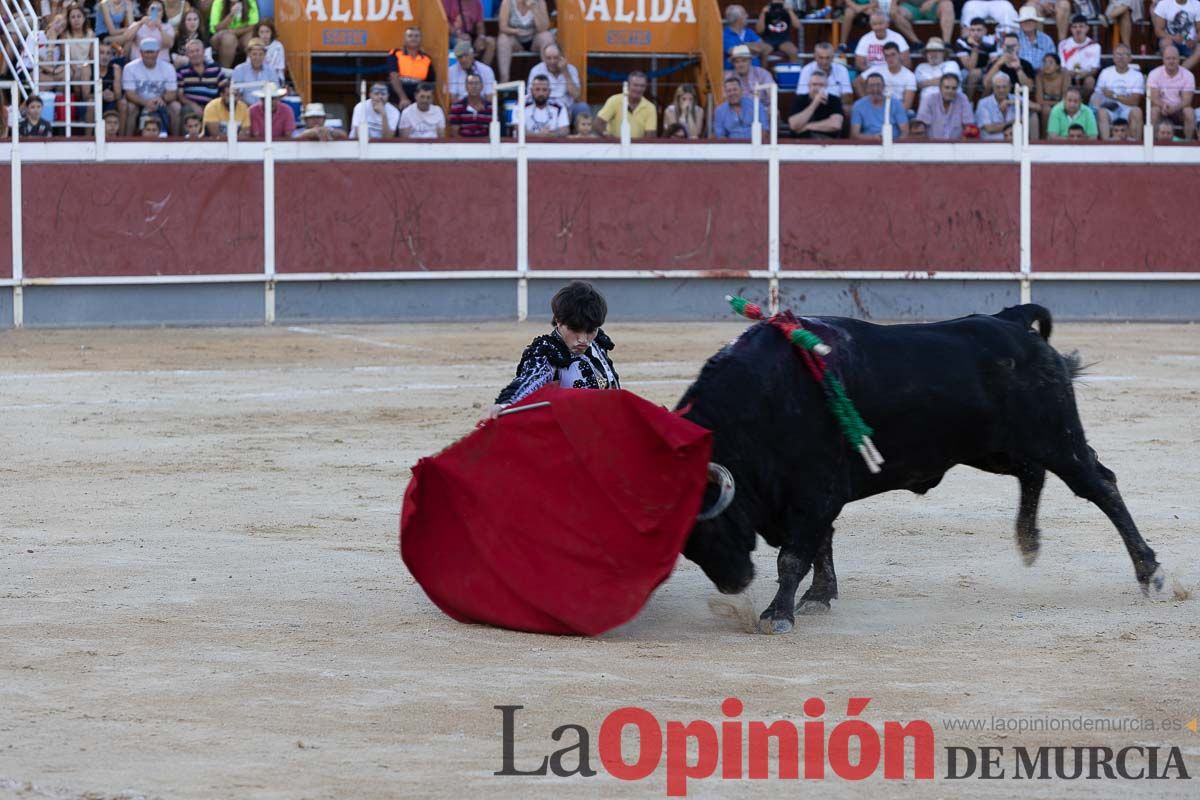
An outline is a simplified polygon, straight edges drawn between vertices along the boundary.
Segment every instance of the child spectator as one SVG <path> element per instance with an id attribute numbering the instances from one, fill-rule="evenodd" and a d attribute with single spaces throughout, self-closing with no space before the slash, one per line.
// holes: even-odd
<path id="1" fill-rule="evenodd" d="M 551 302 L 553 331 L 536 338 L 523 352 L 513 380 L 499 394 L 484 417 L 493 419 L 506 407 L 521 400 L 541 388 L 554 383 L 566 388 L 619 389 L 619 379 L 609 354 L 614 345 L 602 328 L 607 315 L 606 299 L 590 284 L 582 281 L 573 281 L 555 294 Z"/>

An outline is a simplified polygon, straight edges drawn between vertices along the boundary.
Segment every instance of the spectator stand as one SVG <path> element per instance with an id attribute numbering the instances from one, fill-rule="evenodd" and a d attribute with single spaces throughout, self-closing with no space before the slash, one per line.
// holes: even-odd
<path id="1" fill-rule="evenodd" d="M 657 78 L 689 71 L 704 103 L 711 108 L 721 101 L 722 52 L 722 21 L 717 0 L 663 0 L 662 4 L 627 4 L 618 0 L 600 0 L 582 9 L 575 3 L 559 3 L 557 16 L 558 40 L 570 62 L 579 70 L 582 94 L 590 102 L 602 102 L 608 95 L 620 92 L 624 77 L 630 70 L 645 67 L 651 82 L 646 96 L 657 100 L 661 112 L 664 96 L 657 85 Z M 612 70 L 588 61 L 598 61 L 622 67 L 621 71 Z M 676 60 L 678 65 L 659 67 L 663 60 Z M 592 85 L 593 92 L 589 93 L 589 76 L 601 78 Z M 594 91 L 598 84 L 605 87 L 604 96 Z M 653 15 L 655 9 L 662 20 L 657 22 Z"/>
<path id="2" fill-rule="evenodd" d="M 387 3 L 388 13 L 382 20 L 367 19 L 368 4 L 343 2 L 339 0 L 308 0 L 308 2 L 282 2 L 277 7 L 276 23 L 281 40 L 287 44 L 288 69 L 298 93 L 307 100 L 313 100 L 313 58 L 366 58 L 377 63 L 385 62 L 389 51 L 403 46 L 405 30 L 416 25 L 422 32 L 422 49 L 433 61 L 437 86 L 436 98 L 445 111 L 449 106 L 447 80 L 449 52 L 449 29 L 441 0 L 378 0 Z M 387 76 L 385 64 L 381 70 Z"/>

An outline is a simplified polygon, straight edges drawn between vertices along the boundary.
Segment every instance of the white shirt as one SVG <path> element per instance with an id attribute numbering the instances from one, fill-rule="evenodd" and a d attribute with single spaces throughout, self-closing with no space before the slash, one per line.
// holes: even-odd
<path id="1" fill-rule="evenodd" d="M 441 107 L 432 103 L 427 111 L 421 111 L 415 102 L 405 108 L 401 113 L 399 127 L 401 131 L 410 131 L 409 138 L 426 139 L 438 138 L 439 131 L 444 131 L 446 124 L 445 116 Z"/>
<path id="2" fill-rule="evenodd" d="M 1183 5 L 1178 4 L 1175 0 L 1160 0 L 1153 7 L 1153 15 L 1163 18 L 1166 22 L 1166 33 L 1171 36 L 1181 36 L 1185 41 L 1194 40 L 1196 36 L 1196 24 L 1200 17 L 1200 0 L 1189 0 Z"/>
<path id="3" fill-rule="evenodd" d="M 550 83 L 550 98 L 564 105 L 568 105 L 575 102 L 567 92 L 567 79 L 568 73 L 577 90 L 580 85 L 578 70 L 573 65 L 567 64 L 563 72 L 556 76 L 551 74 L 544 63 L 539 63 L 530 70 L 527 82 L 527 92 L 531 91 L 532 82 L 535 77 L 540 75 L 546 77 Z"/>
<path id="4" fill-rule="evenodd" d="M 483 81 L 482 95 L 490 101 L 494 90 L 495 82 L 495 74 L 491 67 L 476 60 L 472 65 L 471 73 L 469 73 L 457 62 L 448 69 L 448 90 L 453 101 L 461 100 L 467 93 L 465 83 L 468 74 L 478 74 Z"/>
<path id="5" fill-rule="evenodd" d="M 835 61 L 827 73 L 827 90 L 832 95 L 844 95 L 853 93 L 848 71 L 846 66 Z M 808 94 L 812 74 L 820 69 L 819 63 L 813 61 L 803 67 L 799 76 L 796 90 L 796 94 Z"/>
<path id="6" fill-rule="evenodd" d="M 265 65 L 277 71 L 276 82 L 282 84 L 284 78 L 286 67 L 286 56 L 284 46 L 280 40 L 273 40 L 267 48 L 264 61 Z"/>
<path id="7" fill-rule="evenodd" d="M 373 108 L 369 99 L 358 103 L 354 108 L 352 115 L 350 138 L 357 138 L 359 125 L 366 124 L 369 138 L 378 139 L 383 137 L 382 117 Z M 389 128 L 394 132 L 399 124 L 401 115 L 399 109 L 389 103 L 385 103 L 384 108 Z"/>
<path id="8" fill-rule="evenodd" d="M 1099 70 L 1101 53 L 1100 45 L 1088 37 L 1083 44 L 1076 42 L 1072 37 L 1058 43 L 1058 52 L 1063 70 L 1070 72 L 1074 70 L 1077 63 L 1084 72 Z"/>
<path id="9" fill-rule="evenodd" d="M 1098 77 L 1094 92 L 1091 98 L 1091 105 L 1095 108 L 1101 107 L 1104 102 L 1111 100 L 1103 94 L 1104 89 L 1111 89 L 1116 97 L 1132 94 L 1145 95 L 1145 77 L 1132 63 L 1125 73 L 1119 73 L 1115 66 L 1110 66 L 1101 71 Z"/>
<path id="10" fill-rule="evenodd" d="M 862 56 L 866 58 L 868 66 L 885 63 L 883 52 L 883 46 L 889 42 L 894 43 L 898 46 L 901 53 L 908 52 L 910 48 L 906 40 L 897 32 L 888 29 L 883 40 L 878 39 L 873 30 L 860 38 L 855 49 L 855 56 Z"/>
<path id="11" fill-rule="evenodd" d="M 917 66 L 914 73 L 918 85 L 925 81 L 939 79 L 944 75 L 951 74 L 961 77 L 961 68 L 955 60 L 948 58 L 936 67 L 926 62 Z M 938 84 L 920 89 L 920 99 L 940 91 Z"/>
<path id="12" fill-rule="evenodd" d="M 885 84 L 885 94 L 890 94 L 893 100 L 903 102 L 905 90 L 916 91 L 917 87 L 916 77 L 912 71 L 902 66 L 898 73 L 891 73 L 885 65 L 871 67 L 863 73 L 864 81 L 870 74 L 878 74 L 883 77 Z"/>
<path id="13" fill-rule="evenodd" d="M 548 100 L 544 107 L 538 108 L 531 97 L 526 100 L 525 115 L 525 125 L 527 134 L 550 134 L 569 127 L 569 117 L 565 107 L 552 99 Z"/>
<path id="14" fill-rule="evenodd" d="M 160 98 L 165 92 L 177 90 L 177 74 L 168 57 L 160 54 L 154 68 L 148 68 L 140 58 L 126 65 L 122 75 L 122 91 L 133 91 L 144 99 Z"/>

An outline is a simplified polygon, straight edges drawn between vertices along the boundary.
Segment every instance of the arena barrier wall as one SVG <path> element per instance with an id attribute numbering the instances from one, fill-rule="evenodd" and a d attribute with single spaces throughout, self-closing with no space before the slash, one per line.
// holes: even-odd
<path id="1" fill-rule="evenodd" d="M 617 143 L 220 142 L 151 144 L 71 141 L 0 143 L 0 225 L 7 246 L 0 255 L 0 326 L 255 324 L 291 321 L 489 319 L 541 317 L 548 297 L 567 278 L 595 279 L 613 294 L 614 319 L 725 319 L 724 293 L 737 292 L 769 305 L 879 319 L 927 319 L 995 309 L 1023 301 L 1047 302 L 1058 318 L 1194 320 L 1200 318 L 1200 269 L 1188 261 L 1195 239 L 1191 190 L 1200 180 L 1200 148 L 929 143 L 872 145 Z M 23 235 L 14 259 L 11 236 L 16 224 Z"/>

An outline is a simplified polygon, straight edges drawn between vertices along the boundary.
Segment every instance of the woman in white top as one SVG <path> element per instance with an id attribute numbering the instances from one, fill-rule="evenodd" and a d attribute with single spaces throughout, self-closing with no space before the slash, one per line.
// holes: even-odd
<path id="1" fill-rule="evenodd" d="M 169 52 L 173 45 L 176 36 L 175 29 L 165 21 L 165 12 L 162 0 L 152 0 L 147 7 L 146 15 L 140 19 L 129 28 L 127 34 L 129 38 L 126 50 L 129 62 L 141 58 L 138 45 L 142 40 L 150 38 L 158 40 L 160 44 L 160 52 Z"/>
<path id="2" fill-rule="evenodd" d="M 499 82 L 509 82 L 512 56 L 515 49 L 540 53 L 543 47 L 556 41 L 550 29 L 549 11 L 545 0 L 502 0 L 498 13 L 499 33 L 497 43 Z"/>
<path id="3" fill-rule="evenodd" d="M 688 139 L 699 139 L 703 133 L 704 121 L 704 113 L 698 102 L 697 89 L 691 84 L 681 84 L 676 90 L 673 101 L 664 111 L 664 128 L 670 128 L 677 123 L 682 125 L 686 131 Z"/>
<path id="4" fill-rule="evenodd" d="M 286 79 L 286 56 L 283 43 L 278 40 L 274 25 L 268 21 L 260 21 L 255 29 L 257 38 L 261 39 L 267 46 L 264 62 L 267 67 L 272 68 L 277 72 L 276 82 L 280 85 L 285 85 Z"/>

